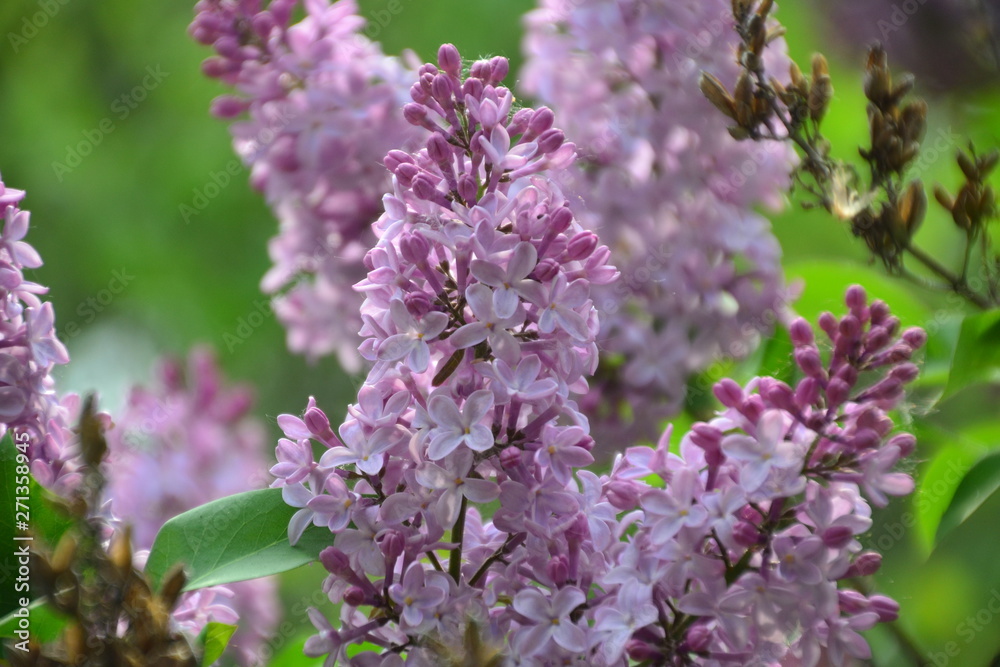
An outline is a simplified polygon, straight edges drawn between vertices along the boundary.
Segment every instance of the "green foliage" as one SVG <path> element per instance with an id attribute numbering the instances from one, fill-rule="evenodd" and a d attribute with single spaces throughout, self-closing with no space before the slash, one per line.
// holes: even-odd
<path id="1" fill-rule="evenodd" d="M 189 590 L 262 577 L 290 570 L 316 560 L 320 551 L 332 541 L 329 530 L 311 526 L 294 547 L 289 543 L 287 534 L 288 522 L 297 510 L 284 503 L 280 489 L 267 489 L 241 493 L 211 502 L 179 515 L 166 522 L 156 537 L 145 569 L 155 584 L 176 564 L 183 562 L 188 579 L 185 590 Z"/>
<path id="2" fill-rule="evenodd" d="M 197 644 L 202 650 L 202 658 L 201 663 L 202 667 L 210 667 L 221 657 L 238 626 L 215 622 L 210 622 L 204 627 L 197 640 Z"/>
<path id="3" fill-rule="evenodd" d="M 993 452 L 982 459 L 966 474 L 958 486 L 939 523 L 936 533 L 936 540 L 939 544 L 949 533 L 972 516 L 1000 487 L 1000 452 Z"/>
<path id="4" fill-rule="evenodd" d="M 1000 311 L 991 311 L 966 317 L 963 322 L 945 392 L 946 398 L 969 386 L 1000 377 Z"/>
<path id="5" fill-rule="evenodd" d="M 56 640 L 70 618 L 55 610 L 43 600 L 39 599 L 34 601 L 29 607 L 30 628 L 32 636 L 39 641 L 44 643 Z M 20 618 L 12 612 L 0 619 L 0 638 L 15 638 L 14 632 L 18 627 Z"/>

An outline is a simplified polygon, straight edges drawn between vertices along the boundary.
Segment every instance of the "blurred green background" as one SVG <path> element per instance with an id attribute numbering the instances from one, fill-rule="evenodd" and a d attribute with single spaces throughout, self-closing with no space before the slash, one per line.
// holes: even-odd
<path id="1" fill-rule="evenodd" d="M 346 377 L 330 359 L 311 364 L 286 352 L 283 330 L 270 317 L 244 342 L 229 351 L 222 337 L 255 311 L 263 298 L 257 284 L 269 265 L 265 243 L 277 230 L 274 220 L 241 171 L 198 214 L 186 222 L 179 210 L 233 161 L 226 124 L 208 116 L 208 104 L 224 88 L 200 74 L 200 63 L 210 52 L 186 36 L 192 6 L 182 2 L 5 1 L 0 6 L 0 170 L 7 185 L 29 191 L 24 207 L 32 211 L 31 241 L 46 262 L 31 278 L 50 287 L 59 329 L 74 361 L 58 373 L 63 390 L 100 389 L 108 409 L 115 410 L 130 383 L 147 381 L 157 354 L 183 354 L 193 343 L 211 343 L 229 377 L 256 385 L 259 413 L 277 439 L 276 415 L 300 411 L 311 394 L 335 417 L 354 396 L 358 379 Z M 842 222 L 794 206 L 772 219 L 785 251 L 787 275 L 808 281 L 798 308 L 807 316 L 839 307 L 844 286 L 857 281 L 891 304 L 907 325 L 925 325 L 932 336 L 925 363 L 925 390 L 916 392 L 908 418 L 921 437 L 914 473 L 926 485 L 913 497 L 882 511 L 870 541 L 885 553 L 885 566 L 874 584 L 902 603 L 901 627 L 930 664 L 986 665 L 1000 648 L 1000 615 L 989 611 L 989 600 L 1000 599 L 1000 503 L 995 496 L 933 551 L 933 524 L 951 498 L 958 478 L 979 458 L 1000 446 L 1000 397 L 994 387 L 979 385 L 936 403 L 936 386 L 947 373 L 963 310 L 940 295 L 885 277 Z M 466 56 L 503 54 L 520 64 L 520 14 L 533 6 L 528 0 L 402 0 L 403 12 L 385 25 L 376 20 L 369 32 L 392 54 L 411 47 L 425 60 L 445 41 L 455 42 Z M 859 47 L 839 60 L 826 19 L 796 2 L 780 9 L 793 57 L 805 66 L 812 51 L 829 52 L 836 95 L 825 128 L 839 156 L 856 160 L 856 147 L 867 142 Z M 950 154 L 968 138 L 984 149 L 1000 144 L 1000 94 L 995 88 L 932 98 L 929 137 L 961 135 L 920 176 L 956 188 L 960 177 Z M 322 573 L 306 569 L 286 577 L 284 592 L 290 618 L 272 648 L 296 652 L 303 642 L 304 600 L 309 604 Z M 934 206 L 917 240 L 946 260 L 960 257 L 960 237 Z M 915 664 L 889 629 L 872 632 L 877 665 Z M 124 287 L 109 303 L 90 302 L 117 277 Z M 382 17 L 388 0 L 362 0 L 361 8 L 368 17 Z M 70 149 L 86 139 L 95 148 L 76 163 Z M 133 109 L 122 102 L 145 78 L 147 85 Z"/>

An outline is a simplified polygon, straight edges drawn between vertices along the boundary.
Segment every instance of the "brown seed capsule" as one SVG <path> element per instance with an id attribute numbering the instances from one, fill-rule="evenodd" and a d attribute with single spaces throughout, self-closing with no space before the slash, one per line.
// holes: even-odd
<path id="1" fill-rule="evenodd" d="M 969 181 L 974 181 L 979 180 L 979 173 L 974 161 L 965 153 L 963 151 L 959 150 L 956 157 L 958 163 L 963 173 Z"/>
<path id="2" fill-rule="evenodd" d="M 831 80 L 829 76 L 824 76 L 813 79 L 811 91 L 809 97 L 808 105 L 811 119 L 815 122 L 820 122 L 825 115 L 830 101 L 832 99 L 833 91 Z"/>
<path id="3" fill-rule="evenodd" d="M 907 104 L 902 110 L 899 121 L 901 136 L 910 141 L 918 141 L 922 139 L 926 128 L 926 120 L 928 108 L 927 103 L 923 100 L 916 100 Z"/>
<path id="4" fill-rule="evenodd" d="M 79 623 L 72 622 L 67 625 L 63 631 L 63 645 L 66 652 L 67 664 L 72 665 L 78 664 L 87 653 L 88 647 L 86 633 Z"/>
<path id="5" fill-rule="evenodd" d="M 864 80 L 864 92 L 867 98 L 882 109 L 886 108 L 891 97 L 892 83 L 891 75 L 888 69 L 886 53 L 879 44 L 870 49 Z"/>
<path id="6" fill-rule="evenodd" d="M 750 135 L 749 131 L 745 128 L 738 126 L 731 126 L 726 129 L 732 138 L 738 141 L 746 140 Z"/>
<path id="7" fill-rule="evenodd" d="M 743 21 L 750 9 L 753 0 L 732 0 L 732 9 L 733 15 L 739 23 Z"/>
<path id="8" fill-rule="evenodd" d="M 112 564 L 120 573 L 124 574 L 130 572 L 132 568 L 131 526 L 126 525 L 123 531 L 119 532 L 112 538 L 109 550 L 109 557 Z"/>
<path id="9" fill-rule="evenodd" d="M 757 54 L 761 54 L 766 43 L 767 37 L 767 29 L 764 18 L 758 13 L 751 18 L 747 26 L 747 31 L 749 35 L 749 42 L 748 46 L 751 51 Z"/>
<path id="10" fill-rule="evenodd" d="M 718 78 L 707 72 L 702 72 L 699 82 L 699 86 L 701 91 L 716 108 L 731 119 L 736 120 L 735 104 L 733 98 Z"/>
<path id="11" fill-rule="evenodd" d="M 740 75 L 733 93 L 735 104 L 736 121 L 743 127 L 749 129 L 756 125 L 753 110 L 754 101 L 753 88 L 753 83 L 750 75 L 744 70 Z"/>
<path id="12" fill-rule="evenodd" d="M 949 211 L 953 209 L 955 204 L 954 200 L 945 188 L 939 184 L 935 184 L 934 189 L 934 196 L 941 206 Z"/>
<path id="13" fill-rule="evenodd" d="M 81 415 L 79 428 L 80 434 L 80 445 L 84 461 L 90 468 L 97 468 L 102 460 L 107 450 L 107 445 L 103 434 L 103 430 L 100 422 L 96 415 L 96 400 L 94 395 L 90 393 L 85 400 Z"/>
<path id="14" fill-rule="evenodd" d="M 899 201 L 899 213 L 907 232 L 911 237 L 919 227 L 926 213 L 927 205 L 926 193 L 922 183 L 918 180 L 913 180 Z"/>
<path id="15" fill-rule="evenodd" d="M 774 41 L 785 36 L 787 32 L 786 28 L 782 25 L 777 25 L 769 28 L 767 35 L 767 45 Z"/>
<path id="16" fill-rule="evenodd" d="M 897 103 L 913 89 L 915 82 L 914 76 L 910 74 L 904 74 L 896 82 L 891 94 L 893 103 Z"/>
<path id="17" fill-rule="evenodd" d="M 767 18 L 773 7 L 774 1 L 772 0 L 763 0 L 756 10 L 756 14 L 763 19 Z"/>
<path id="18" fill-rule="evenodd" d="M 793 60 L 789 66 L 789 72 L 791 84 L 802 92 L 804 96 L 808 94 L 808 83 L 797 64 Z"/>
<path id="19" fill-rule="evenodd" d="M 167 608 L 172 609 L 176 603 L 181 594 L 186 581 L 186 576 L 182 566 L 176 565 L 167 574 L 159 594 Z"/>
<path id="20" fill-rule="evenodd" d="M 54 575 L 61 574 L 69 569 L 76 554 L 77 546 L 77 542 L 74 536 L 70 533 L 66 533 L 61 538 L 49 562 Z"/>
<path id="21" fill-rule="evenodd" d="M 977 163 L 978 170 L 981 178 L 985 178 L 996 166 L 1000 157 L 1000 150 L 994 148 L 986 154 L 978 158 Z"/>

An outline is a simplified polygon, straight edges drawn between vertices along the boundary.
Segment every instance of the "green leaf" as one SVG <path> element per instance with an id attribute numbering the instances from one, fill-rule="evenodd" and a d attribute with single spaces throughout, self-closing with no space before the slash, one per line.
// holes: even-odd
<path id="1" fill-rule="evenodd" d="M 15 590 L 18 565 L 17 559 L 9 552 L 21 545 L 29 543 L 14 541 L 17 534 L 15 522 L 18 513 L 16 486 L 18 481 L 28 481 L 26 464 L 22 464 L 21 475 L 18 475 L 18 453 L 9 431 L 0 443 L 0 547 L 8 551 L 4 556 L 4 562 L 10 569 L 0 573 L 0 616 L 4 616 L 13 611 L 19 606 L 18 601 L 24 594 Z"/>
<path id="2" fill-rule="evenodd" d="M 203 629 L 197 640 L 203 651 L 201 663 L 202 667 L 210 667 L 221 657 L 238 626 L 215 622 L 209 622 Z"/>
<path id="3" fill-rule="evenodd" d="M 973 384 L 994 379 L 1000 374 L 1000 310 L 968 316 L 963 321 L 944 396 L 948 397 L 960 390 Z"/>
<path id="4" fill-rule="evenodd" d="M 287 532 L 289 522 L 296 509 L 284 503 L 280 489 L 275 488 L 247 492 L 226 497 L 192 509 L 167 521 L 158 533 L 147 561 L 146 570 L 156 585 L 176 563 L 184 563 L 188 579 L 185 591 L 266 576 L 290 570 L 318 559 L 319 552 L 333 541 L 328 529 L 310 526 L 295 546 L 289 544 Z"/>
<path id="5" fill-rule="evenodd" d="M 940 544 L 949 533 L 968 519 L 1000 488 L 1000 452 L 994 452 L 981 459 L 963 478 L 956 491 L 937 528 L 936 543 Z"/>
<path id="6" fill-rule="evenodd" d="M 56 640 L 69 620 L 69 617 L 62 614 L 51 607 L 45 600 L 37 599 L 30 604 L 28 608 L 30 629 L 31 635 L 42 643 L 48 643 Z M 14 631 L 19 628 L 19 624 L 23 616 L 18 616 L 16 610 L 0 619 L 0 638 L 11 638 L 15 637 Z"/>
<path id="7" fill-rule="evenodd" d="M 950 504 L 961 481 L 980 456 L 975 450 L 963 442 L 946 445 L 936 452 L 931 460 L 916 478 L 918 485 L 912 501 L 916 518 L 916 532 L 918 541 L 924 549 L 924 555 L 928 555 L 933 550 L 936 534 L 942 518 Z"/>

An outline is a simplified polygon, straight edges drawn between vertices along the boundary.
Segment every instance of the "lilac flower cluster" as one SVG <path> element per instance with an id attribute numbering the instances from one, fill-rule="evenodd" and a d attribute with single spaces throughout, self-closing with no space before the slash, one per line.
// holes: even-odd
<path id="1" fill-rule="evenodd" d="M 276 314 L 288 331 L 289 349 L 314 357 L 336 352 L 343 367 L 358 371 L 361 361 L 357 354 L 360 297 L 348 287 L 364 277 L 363 256 L 376 242 L 370 226 L 381 212 L 380 199 L 390 183 L 381 161 L 388 150 L 414 143 L 422 131 L 406 123 L 399 111 L 415 74 L 360 34 L 364 23 L 353 0 L 305 0 L 305 18 L 292 24 L 296 0 L 271 0 L 264 9 L 261 0 L 199 0 L 190 32 L 199 42 L 213 46 L 218 55 L 205 61 L 203 71 L 233 87 L 238 95 L 217 98 L 212 113 L 222 118 L 250 117 L 232 124 L 235 151 L 251 169 L 251 184 L 263 193 L 280 223 L 279 234 L 270 241 L 269 251 L 274 264 L 261 283 L 265 293 L 285 292 L 273 302 Z"/>
<path id="2" fill-rule="evenodd" d="M 57 491 L 71 488 L 79 482 L 78 466 L 66 426 L 75 404 L 75 397 L 68 397 L 66 406 L 61 405 L 50 373 L 55 366 L 69 362 L 68 353 L 55 334 L 53 306 L 38 299 L 48 291 L 46 287 L 25 279 L 22 271 L 42 266 L 42 260 L 36 250 L 24 240 L 29 228 L 30 212 L 20 209 L 19 203 L 26 196 L 24 191 L 6 187 L 0 179 L 0 208 L 4 225 L 0 234 L 0 371 L 0 438 L 10 431 L 29 434 L 31 467 L 33 475 L 43 485 Z"/>
<path id="3" fill-rule="evenodd" d="M 524 90 L 552 107 L 564 122 L 568 137 L 579 145 L 583 159 L 569 172 L 565 190 L 581 202 L 577 212 L 585 226 L 596 231 L 610 248 L 623 280 L 594 294 L 602 316 L 602 369 L 585 404 L 597 434 L 655 437 L 662 420 L 679 409 L 688 375 L 704 369 L 720 355 L 742 357 L 770 327 L 785 299 L 778 246 L 767 220 L 751 210 L 756 203 L 778 208 L 788 184 L 794 153 L 780 143 L 739 143 L 727 134 L 724 121 L 699 91 L 698 80 L 702 70 L 734 83 L 740 71 L 735 59 L 736 40 L 730 0 L 541 0 L 539 8 L 527 15 L 526 64 L 522 81 Z M 771 59 L 785 60 L 780 40 L 767 50 Z M 771 62 L 768 71 L 788 72 L 787 62 Z"/>
<path id="4" fill-rule="evenodd" d="M 793 388 L 771 378 L 758 378 L 745 388 L 724 380 L 715 389 L 726 410 L 683 437 L 679 456 L 669 451 L 669 429 L 656 447 L 630 447 L 605 477 L 580 469 L 593 461 L 587 421 L 576 404 L 596 366 L 598 321 L 590 287 L 612 283 L 617 273 L 607 262 L 610 251 L 576 221 L 557 183 L 575 155 L 547 108 L 514 110 L 511 92 L 498 85 L 508 69 L 504 58 L 474 62 L 464 80 L 458 50 L 445 44 L 434 65 L 421 67 L 405 116 L 431 133 L 418 153 L 391 151 L 385 160 L 394 182 L 376 229 L 380 242 L 366 257 L 363 354 L 375 364 L 337 433 L 313 399 L 300 418 L 282 414 L 274 484 L 297 511 L 288 529 L 292 542 L 311 524 L 327 528 L 336 536 L 319 557 L 329 574 L 324 589 L 341 610 L 338 624 L 311 609 L 318 633 L 306 644 L 306 654 L 359 665 L 439 664 L 471 633 L 518 665 L 626 665 L 630 659 L 662 664 L 773 664 L 787 655 L 814 666 L 823 650 L 836 661 L 868 651 L 857 630 L 896 616 L 894 601 L 839 588 L 838 581 L 877 570 L 879 555 L 862 551 L 856 538 L 870 526 L 870 505 L 913 490 L 911 478 L 892 469 L 914 446 L 912 435 L 894 435 L 887 415 L 918 370 L 908 359 L 924 340 L 921 330 L 903 331 L 882 302 L 867 304 L 863 289 L 851 288 L 846 317 L 822 316 L 820 323 L 833 345 L 825 364 L 808 323 L 799 320 L 790 328 L 803 378 Z M 387 649 L 346 658 L 346 646 L 363 642 Z M 326 447 L 317 462 L 311 443 Z"/>
<path id="5" fill-rule="evenodd" d="M 131 526 L 134 546 L 139 550 L 149 550 L 161 526 L 175 515 L 218 498 L 264 486 L 264 426 L 248 415 L 254 401 L 247 387 L 226 387 L 211 351 L 196 348 L 189 356 L 186 369 L 173 359 L 164 362 L 158 372 L 158 386 L 153 388 L 135 387 L 129 395 L 128 403 L 107 435 L 111 463 L 106 470 L 108 484 L 105 490 L 111 515 Z M 195 637 L 209 621 L 240 624 L 230 649 L 241 666 L 264 665 L 258 651 L 273 632 L 278 622 L 277 584 L 270 577 L 185 593 L 173 614 L 174 623 Z"/>
<path id="6" fill-rule="evenodd" d="M 506 58 L 475 61 L 464 79 L 459 51 L 447 44 L 439 50 L 438 65 L 423 65 L 403 114 L 430 133 L 424 148 L 416 153 L 391 150 L 384 162 L 393 174 L 393 191 L 383 199 L 386 211 L 376 224 L 380 242 L 365 258 L 369 276 L 357 286 L 365 294 L 362 354 L 375 363 L 337 437 L 324 413 L 311 401 L 302 419 L 285 414 L 278 419 L 287 437 L 279 443 L 274 473 L 288 503 L 300 508 L 289 528 L 292 541 L 312 522 L 337 533 L 333 546 L 321 553 L 331 599 L 343 603 L 339 631 L 315 611 L 313 621 L 322 632 L 307 644 L 308 654 L 343 658 L 346 645 L 359 639 L 400 649 L 430 665 L 430 636 L 449 643 L 475 622 L 491 632 L 522 629 L 514 643 L 535 650 L 531 634 L 548 629 L 510 606 L 510 596 L 520 594 L 516 606 L 536 615 L 584 595 L 579 589 L 527 591 L 529 578 L 503 572 L 512 557 L 545 571 L 546 552 L 575 554 L 585 532 L 572 486 L 571 469 L 593 462 L 586 421 L 572 398 L 587 391 L 586 376 L 596 368 L 598 323 L 590 295 L 591 285 L 607 284 L 617 276 L 596 236 L 580 227 L 550 175 L 570 165 L 576 155 L 547 108 L 513 110 L 513 94 L 499 84 L 509 71 Z M 475 507 L 499 500 L 501 508 L 488 523 Z M 318 462 L 313 457 L 311 439 L 328 447 Z M 561 577 L 575 576 L 578 564 L 570 558 Z M 569 625 L 556 636 L 583 637 Z M 370 606 L 378 610 L 370 615 L 358 609 Z"/>

